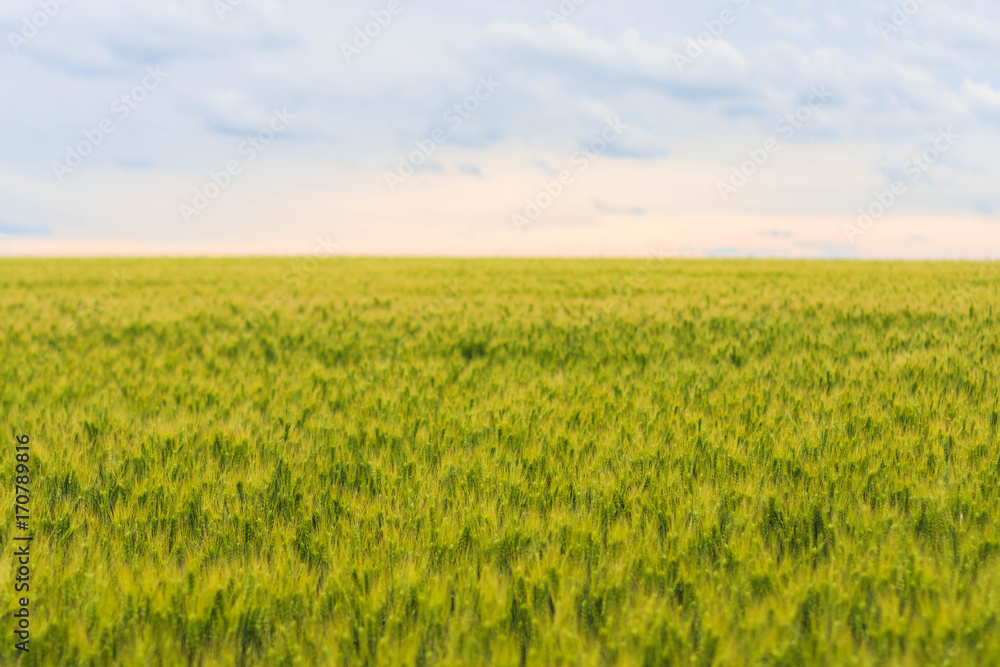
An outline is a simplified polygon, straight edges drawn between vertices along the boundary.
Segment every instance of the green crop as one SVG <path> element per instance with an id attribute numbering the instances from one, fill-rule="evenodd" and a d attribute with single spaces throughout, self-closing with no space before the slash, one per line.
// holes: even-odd
<path id="1" fill-rule="evenodd" d="M 983 665 L 1000 663 L 1000 398 L 1000 272 L 991 264 L 707 261 L 385 260 L 381 259 L 0 261 L 3 444 L 0 453 L 0 614 L 0 663 L 30 665 L 805 665 Z M 32 436 L 31 652 L 18 656 L 14 648 L 14 436 Z"/>

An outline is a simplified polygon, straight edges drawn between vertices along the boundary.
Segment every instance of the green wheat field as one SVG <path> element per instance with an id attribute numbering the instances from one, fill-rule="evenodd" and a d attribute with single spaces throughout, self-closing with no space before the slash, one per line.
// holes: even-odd
<path id="1" fill-rule="evenodd" d="M 298 259 L 198 260 L 9 260 L 0 262 L 3 451 L 0 461 L 0 664 L 43 665 L 991 665 L 1000 664 L 1000 325 L 1000 271 L 993 264 L 636 260 Z M 15 651 L 15 437 L 31 435 L 31 652 Z"/>

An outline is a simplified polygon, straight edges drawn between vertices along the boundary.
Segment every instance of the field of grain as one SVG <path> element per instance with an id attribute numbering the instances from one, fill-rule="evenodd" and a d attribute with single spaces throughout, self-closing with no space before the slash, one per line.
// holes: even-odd
<path id="1" fill-rule="evenodd" d="M 21 665 L 806 665 L 983 665 L 1000 663 L 1000 397 L 1000 271 L 990 264 L 725 261 L 388 260 L 331 258 L 316 260 L 14 260 L 0 262 L 1 451 L 0 594 L 0 663 L 12 665 L 14 435 L 32 437 L 32 640 Z"/>

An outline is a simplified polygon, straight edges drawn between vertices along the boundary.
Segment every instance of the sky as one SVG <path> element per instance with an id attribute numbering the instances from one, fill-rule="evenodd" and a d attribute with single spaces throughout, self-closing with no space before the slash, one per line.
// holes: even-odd
<path id="1" fill-rule="evenodd" d="M 3 0 L 0 11 L 0 255 L 241 255 L 292 254 L 877 258 L 997 258 L 1000 254 L 1000 6 L 995 0 L 792 0 L 646 1 L 630 0 L 335 0 Z"/>

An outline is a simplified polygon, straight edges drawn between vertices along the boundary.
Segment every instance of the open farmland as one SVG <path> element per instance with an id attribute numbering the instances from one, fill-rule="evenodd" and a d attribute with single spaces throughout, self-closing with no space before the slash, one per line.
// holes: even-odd
<path id="1" fill-rule="evenodd" d="M 991 264 L 722 261 L 231 259 L 223 260 L 20 260 L 0 262 L 0 341 L 4 451 L 13 451 L 15 433 L 32 437 L 32 649 L 21 665 L 801 665 L 964 665 L 1000 663 L 1000 271 Z M 0 663 L 13 664 L 13 510 L 0 524 Z M 13 453 L 1 460 L 3 507 L 15 504 Z"/>

